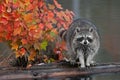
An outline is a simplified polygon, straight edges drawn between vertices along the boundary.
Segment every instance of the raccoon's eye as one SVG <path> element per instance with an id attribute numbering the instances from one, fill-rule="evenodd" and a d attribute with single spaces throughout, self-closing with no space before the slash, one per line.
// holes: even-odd
<path id="1" fill-rule="evenodd" d="M 88 37 L 87 37 L 87 39 L 90 43 L 94 41 L 90 38 Z"/>
<path id="2" fill-rule="evenodd" d="M 77 38 L 77 42 L 78 41 L 82 42 L 84 39 L 84 37 L 79 37 L 81 38 Z"/>

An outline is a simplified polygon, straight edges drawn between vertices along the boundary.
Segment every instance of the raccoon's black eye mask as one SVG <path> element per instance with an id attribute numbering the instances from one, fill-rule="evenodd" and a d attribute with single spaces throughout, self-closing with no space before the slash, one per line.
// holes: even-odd
<path id="1" fill-rule="evenodd" d="M 84 37 L 79 37 L 81 38 L 77 38 L 77 41 L 82 42 L 84 39 Z"/>
<path id="2" fill-rule="evenodd" d="M 87 39 L 91 44 L 93 41 L 91 38 L 87 37 Z"/>

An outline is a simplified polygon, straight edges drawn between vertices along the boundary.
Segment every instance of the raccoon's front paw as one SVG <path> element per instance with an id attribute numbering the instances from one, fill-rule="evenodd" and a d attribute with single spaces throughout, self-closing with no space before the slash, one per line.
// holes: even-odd
<path id="1" fill-rule="evenodd" d="M 96 62 L 95 61 L 91 61 L 90 64 L 90 66 L 95 66 L 96 64 Z"/>
<path id="2" fill-rule="evenodd" d="M 86 67 L 95 66 L 96 65 L 94 61 L 89 62 L 91 63 L 86 63 Z"/>
<path id="3" fill-rule="evenodd" d="M 85 68 L 85 65 L 80 65 L 80 68 Z"/>

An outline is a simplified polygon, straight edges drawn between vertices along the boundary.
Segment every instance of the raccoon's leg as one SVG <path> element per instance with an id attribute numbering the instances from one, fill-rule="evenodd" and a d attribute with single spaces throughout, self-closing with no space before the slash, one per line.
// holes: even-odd
<path id="1" fill-rule="evenodd" d="M 94 63 L 93 59 L 96 53 L 91 53 L 93 54 L 89 54 L 86 61 L 86 66 L 88 66 L 88 68 L 91 64 L 95 64 Z"/>
<path id="2" fill-rule="evenodd" d="M 80 68 L 85 68 L 85 62 L 84 55 L 81 50 L 78 49 L 77 52 L 77 56 L 79 59 L 80 64 L 81 64 Z"/>

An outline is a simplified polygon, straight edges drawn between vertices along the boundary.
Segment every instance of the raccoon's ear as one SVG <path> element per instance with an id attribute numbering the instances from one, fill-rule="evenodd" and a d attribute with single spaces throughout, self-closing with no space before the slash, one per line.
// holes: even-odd
<path id="1" fill-rule="evenodd" d="M 89 32 L 93 32 L 93 28 L 91 28 L 93 27 L 89 28 Z"/>
<path id="2" fill-rule="evenodd" d="M 76 33 L 80 32 L 80 28 L 78 27 L 77 26 L 75 31 Z"/>

